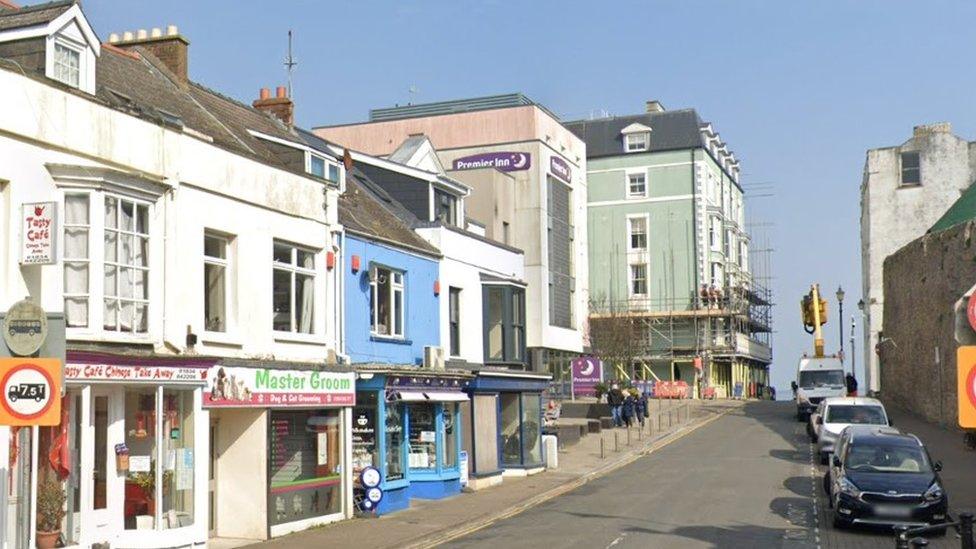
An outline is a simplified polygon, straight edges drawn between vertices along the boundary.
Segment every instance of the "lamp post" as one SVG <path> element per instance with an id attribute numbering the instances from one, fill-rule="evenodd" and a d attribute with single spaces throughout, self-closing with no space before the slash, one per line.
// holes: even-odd
<path id="1" fill-rule="evenodd" d="M 836 295 L 839 306 L 839 317 L 838 315 L 839 323 L 839 335 L 841 362 L 843 365 L 844 349 L 843 318 L 844 320 L 843 311 L 843 301 L 845 293 L 843 289 L 840 285 L 837 290 Z"/>

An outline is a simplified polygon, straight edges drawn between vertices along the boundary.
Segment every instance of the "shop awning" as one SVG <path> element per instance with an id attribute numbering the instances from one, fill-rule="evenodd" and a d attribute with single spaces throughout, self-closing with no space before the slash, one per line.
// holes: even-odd
<path id="1" fill-rule="evenodd" d="M 397 400 L 410 402 L 425 401 L 427 400 L 423 392 L 404 391 L 400 391 L 395 394 Z"/>
<path id="2" fill-rule="evenodd" d="M 461 392 L 449 392 L 443 391 L 441 392 L 426 392 L 425 395 L 429 401 L 442 402 L 455 402 L 468 401 L 469 397 L 465 394 Z"/>

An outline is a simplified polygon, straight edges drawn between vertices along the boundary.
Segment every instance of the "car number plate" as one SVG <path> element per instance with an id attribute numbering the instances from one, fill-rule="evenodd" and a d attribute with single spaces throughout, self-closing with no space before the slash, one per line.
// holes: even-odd
<path id="1" fill-rule="evenodd" d="M 875 507 L 875 513 L 880 516 L 893 517 L 907 517 L 911 515 L 912 510 L 911 507 L 879 505 Z"/>

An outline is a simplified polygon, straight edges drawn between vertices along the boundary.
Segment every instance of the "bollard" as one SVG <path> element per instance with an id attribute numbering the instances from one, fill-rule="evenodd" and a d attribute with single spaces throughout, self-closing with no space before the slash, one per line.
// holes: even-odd
<path id="1" fill-rule="evenodd" d="M 927 547 L 928 543 L 928 540 L 922 537 L 916 537 L 911 540 L 911 548 L 920 548 Z"/>
<path id="2" fill-rule="evenodd" d="M 602 435 L 601 437 L 600 444 L 600 455 L 601 459 L 605 459 L 605 439 Z"/>
<path id="3" fill-rule="evenodd" d="M 644 426 L 642 423 L 640 427 L 638 430 L 638 440 L 641 441 L 642 441 L 642 437 Z"/>
<path id="4" fill-rule="evenodd" d="M 910 549 L 909 541 L 907 536 L 907 532 L 909 528 L 905 525 L 894 527 L 897 533 L 896 538 L 896 549 Z"/>
<path id="5" fill-rule="evenodd" d="M 631 429 L 628 425 L 627 432 L 627 445 L 630 446 L 631 444 Z"/>
<path id="6" fill-rule="evenodd" d="M 974 543 L 974 528 L 973 530 L 974 517 L 972 513 L 967 512 L 959 513 L 959 518 L 960 524 L 959 529 L 959 533 L 961 537 L 961 549 L 976 549 L 976 543 Z"/>
<path id="7" fill-rule="evenodd" d="M 619 452 L 619 441 L 618 432 L 614 430 L 614 450 L 615 452 Z"/>

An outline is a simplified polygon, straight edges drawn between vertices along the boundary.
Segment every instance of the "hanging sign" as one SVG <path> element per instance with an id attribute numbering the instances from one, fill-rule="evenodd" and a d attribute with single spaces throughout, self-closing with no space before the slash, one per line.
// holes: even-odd
<path id="1" fill-rule="evenodd" d="M 976 346 L 960 346 L 957 352 L 957 373 L 958 387 L 957 391 L 958 409 L 958 422 L 961 428 L 972 429 L 976 428 Z"/>
<path id="2" fill-rule="evenodd" d="M 202 402 L 205 407 L 237 407 L 338 406 L 351 406 L 355 404 L 355 374 L 351 372 L 336 372 L 312 370 L 282 370 L 274 369 L 214 366 L 207 377 L 208 386 Z"/>
<path id="3" fill-rule="evenodd" d="M 0 425 L 13 426 L 55 426 L 61 422 L 61 390 L 62 384 L 61 361 L 50 358 L 0 358 L 0 389 L 2 393 L 0 400 Z"/>
<path id="4" fill-rule="evenodd" d="M 16 302 L 11 306 L 3 320 L 3 337 L 10 351 L 15 355 L 28 356 L 37 352 L 43 344 L 48 334 L 48 326 L 46 313 L 41 307 L 29 299 Z"/>
<path id="5" fill-rule="evenodd" d="M 560 157 L 554 156 L 550 156 L 550 173 L 559 179 L 567 183 L 571 183 L 572 179 L 572 171 L 570 165 Z"/>
<path id="6" fill-rule="evenodd" d="M 57 239 L 57 204 L 53 202 L 43 202 L 39 203 L 23 203 L 21 222 L 22 229 L 21 248 L 21 265 L 49 265 L 57 263 L 56 245 Z"/>

